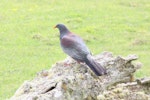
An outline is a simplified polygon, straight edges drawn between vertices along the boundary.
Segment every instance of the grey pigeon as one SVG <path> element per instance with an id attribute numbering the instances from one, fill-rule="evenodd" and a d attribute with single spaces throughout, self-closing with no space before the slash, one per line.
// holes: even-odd
<path id="1" fill-rule="evenodd" d="M 57 28 L 58 28 L 60 33 L 60 44 L 63 51 L 68 55 L 78 62 L 83 62 L 83 63 L 85 62 L 96 75 L 99 76 L 106 74 L 106 70 L 98 63 L 93 60 L 95 59 L 93 59 L 89 49 L 88 48 L 82 39 L 83 38 L 81 38 L 78 36 L 72 33 L 65 25 L 61 24 L 58 24 L 54 27 Z"/>

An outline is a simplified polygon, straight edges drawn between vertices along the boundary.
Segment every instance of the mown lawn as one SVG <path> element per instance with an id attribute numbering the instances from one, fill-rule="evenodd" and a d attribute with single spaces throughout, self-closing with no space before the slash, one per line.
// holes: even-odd
<path id="1" fill-rule="evenodd" d="M 60 60 L 63 60 L 66 56 L 62 51 L 59 45 L 59 35 L 58 30 L 52 28 L 58 23 L 63 23 L 67 25 L 69 29 L 81 36 L 86 42 L 91 51 L 95 54 L 100 53 L 104 51 L 108 51 L 112 52 L 116 55 L 121 55 L 126 56 L 129 54 L 137 54 L 139 57 L 139 61 L 143 63 L 143 67 L 136 74 L 137 78 L 138 77 L 150 76 L 150 60 L 149 62 L 150 54 L 150 1 L 148 0 L 96 0 L 32 0 L 1 0 L 0 7 L 0 100 L 4 100 L 11 97 L 19 86 L 26 80 L 33 79 L 36 73 L 44 69 L 49 69 L 51 65 Z"/>

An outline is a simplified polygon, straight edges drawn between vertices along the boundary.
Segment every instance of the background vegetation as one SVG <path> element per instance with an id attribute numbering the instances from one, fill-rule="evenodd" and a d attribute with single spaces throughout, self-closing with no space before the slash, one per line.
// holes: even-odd
<path id="1" fill-rule="evenodd" d="M 86 42 L 91 51 L 95 54 L 93 55 L 100 53 L 104 51 L 108 51 L 112 52 L 116 55 L 121 55 L 126 56 L 129 54 L 137 54 L 139 57 L 139 61 L 143 62 L 143 68 L 136 73 L 137 78 L 138 77 L 150 76 L 150 60 L 149 62 L 150 54 L 150 0 L 86 0 L 1 0 L 0 7 L 0 99 L 2 100 L 11 97 L 19 86 L 26 80 L 32 79 L 36 74 L 38 72 L 44 69 L 49 69 L 51 65 L 60 60 L 65 59 L 66 55 L 62 51 L 59 45 L 59 31 L 52 28 L 58 23 L 63 23 L 67 25 L 71 31 L 76 33 L 82 37 Z"/>

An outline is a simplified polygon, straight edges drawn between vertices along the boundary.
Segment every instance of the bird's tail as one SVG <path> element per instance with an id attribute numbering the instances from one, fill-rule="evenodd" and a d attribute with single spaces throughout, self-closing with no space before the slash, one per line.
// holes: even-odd
<path id="1" fill-rule="evenodd" d="M 91 55 L 87 55 L 87 57 L 85 61 L 85 62 L 96 75 L 99 76 L 106 74 L 106 69 L 103 68 L 99 63 L 95 62 L 93 58 L 92 59 Z"/>

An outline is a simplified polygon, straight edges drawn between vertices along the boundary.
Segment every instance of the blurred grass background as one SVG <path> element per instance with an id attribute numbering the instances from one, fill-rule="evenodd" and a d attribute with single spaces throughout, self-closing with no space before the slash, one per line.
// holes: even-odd
<path id="1" fill-rule="evenodd" d="M 116 55 L 121 55 L 126 56 L 129 54 L 137 54 L 139 57 L 139 61 L 143 63 L 143 67 L 136 74 L 137 78 L 138 77 L 150 76 L 150 60 L 149 62 L 150 54 L 150 0 L 110 0 L 74 0 L 76 1 L 68 0 L 5 0 L 1 0 L 0 7 L 0 99 L 2 100 L 11 97 L 19 86 L 26 80 L 33 79 L 36 73 L 44 69 L 49 69 L 51 65 L 60 60 L 65 59 L 66 55 L 62 51 L 59 45 L 59 31 L 52 28 L 58 23 L 65 23 L 72 32 L 76 33 L 82 37 L 94 55 L 100 53 L 104 51 L 109 51 Z"/>

